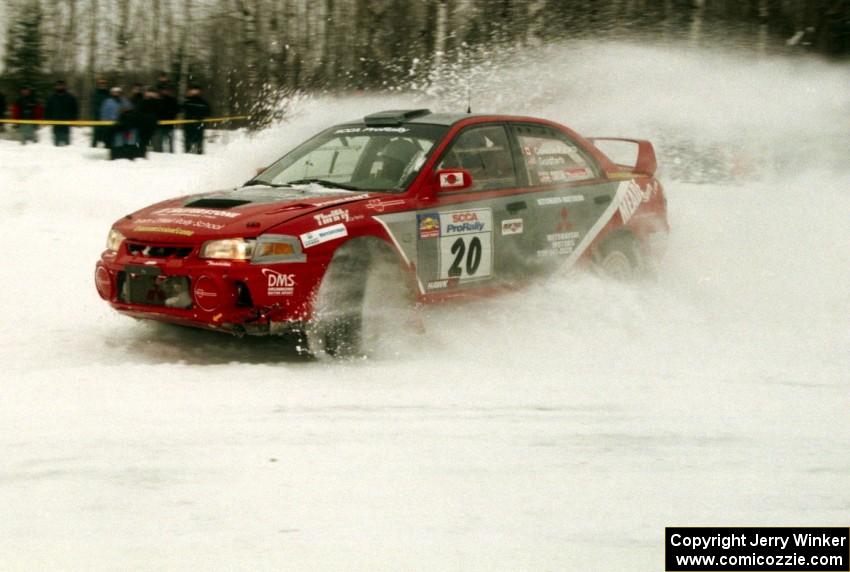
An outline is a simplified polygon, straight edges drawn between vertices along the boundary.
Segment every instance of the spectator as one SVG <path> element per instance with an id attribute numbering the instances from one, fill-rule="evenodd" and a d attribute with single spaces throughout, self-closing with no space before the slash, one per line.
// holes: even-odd
<path id="1" fill-rule="evenodd" d="M 105 100 L 109 98 L 110 93 L 107 87 L 107 82 L 105 78 L 98 78 L 96 84 L 96 88 L 92 94 L 91 101 L 91 115 L 94 120 L 102 120 L 101 113 L 101 109 Z M 91 147 L 96 147 L 102 142 L 107 149 L 109 147 L 108 136 L 110 129 L 108 126 L 95 126 L 93 130 Z"/>
<path id="2" fill-rule="evenodd" d="M 48 99 L 45 112 L 45 118 L 49 120 L 77 120 L 79 117 L 79 113 L 77 101 L 75 97 L 67 91 L 66 83 L 62 80 L 58 80 L 55 84 L 55 91 Z M 66 125 L 55 125 L 52 127 L 53 135 L 54 145 L 61 146 L 70 144 L 70 126 Z"/>
<path id="3" fill-rule="evenodd" d="M 144 91 L 143 98 L 139 104 L 135 109 L 136 113 L 135 120 L 137 124 L 139 139 L 140 156 L 145 157 L 148 148 L 157 126 L 157 114 L 159 107 L 159 94 L 153 88 L 149 88 Z"/>
<path id="4" fill-rule="evenodd" d="M 34 95 L 30 87 L 23 87 L 20 91 L 20 96 L 17 100 L 12 109 L 12 115 L 13 119 L 22 120 L 38 120 L 43 118 L 43 108 Z M 21 143 L 25 145 L 28 141 L 37 142 L 36 125 L 30 124 L 24 124 L 19 126 L 21 135 Z"/>
<path id="5" fill-rule="evenodd" d="M 109 127 L 108 136 L 108 144 L 111 159 L 128 158 L 128 147 L 135 148 L 137 144 L 138 134 L 134 126 L 130 124 L 124 116 L 133 107 L 123 95 L 123 90 L 117 86 L 110 89 L 110 97 L 105 100 L 101 108 L 100 115 L 102 120 L 109 121 L 116 121 L 115 125 Z"/>
<path id="6" fill-rule="evenodd" d="M 134 83 L 131 89 L 130 100 L 131 105 L 137 109 L 144 97 L 144 91 L 143 86 L 139 83 Z"/>
<path id="7" fill-rule="evenodd" d="M 202 120 L 210 117 L 211 113 L 210 106 L 201 96 L 201 88 L 196 85 L 192 85 L 187 92 L 187 96 L 183 103 L 182 107 L 185 119 L 190 120 Z M 204 123 L 193 123 L 184 125 L 184 147 L 186 153 L 192 153 L 203 154 L 204 134 Z"/>
<path id="8" fill-rule="evenodd" d="M 159 72 L 157 80 L 155 86 L 157 91 L 160 92 L 165 88 L 170 87 L 170 84 L 168 76 L 165 72 Z"/>
<path id="9" fill-rule="evenodd" d="M 7 103 L 5 95 L 0 91 L 0 119 L 5 119 L 7 110 Z M 0 133 L 4 132 L 5 128 L 4 124 L 0 123 Z"/>
<path id="10" fill-rule="evenodd" d="M 159 90 L 159 98 L 157 112 L 157 121 L 166 121 L 176 119 L 179 112 L 179 105 L 170 86 L 166 85 Z M 163 152 L 167 147 L 167 152 L 174 153 L 174 125 L 158 125 L 154 134 L 153 143 L 153 150 L 156 152 Z"/>

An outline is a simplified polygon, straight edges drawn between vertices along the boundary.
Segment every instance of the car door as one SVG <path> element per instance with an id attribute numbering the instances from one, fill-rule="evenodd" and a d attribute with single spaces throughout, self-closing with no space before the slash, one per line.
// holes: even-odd
<path id="1" fill-rule="evenodd" d="M 521 212 L 527 208 L 517 176 L 517 156 L 504 123 L 488 123 L 467 127 L 458 134 L 438 162 L 436 169 L 463 168 L 471 174 L 473 183 L 470 188 L 458 191 L 440 190 L 435 203 L 426 210 L 417 213 L 417 232 L 418 274 L 427 293 L 450 289 L 466 290 L 493 285 L 511 278 L 511 259 L 522 260 L 526 255 L 510 245 L 518 246 L 524 240 L 522 221 L 508 232 L 509 240 L 503 240 L 502 230 L 505 221 L 520 220 Z"/>
<path id="2" fill-rule="evenodd" d="M 534 222 L 525 229 L 534 245 L 533 249 L 537 267 L 548 269 L 575 262 L 612 216 L 617 185 L 604 178 L 601 170 L 592 156 L 566 134 L 548 125 L 528 123 L 515 123 L 510 127 L 519 149 L 519 175 L 527 184 L 526 200 Z"/>

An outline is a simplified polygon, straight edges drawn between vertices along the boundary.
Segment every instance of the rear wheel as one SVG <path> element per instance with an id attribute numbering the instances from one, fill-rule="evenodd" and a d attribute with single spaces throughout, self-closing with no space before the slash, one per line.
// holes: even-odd
<path id="1" fill-rule="evenodd" d="M 593 256 L 594 264 L 598 272 L 607 278 L 622 282 L 634 282 L 648 277 L 651 273 L 644 263 L 638 241 L 630 234 L 619 234 L 607 238 L 594 252 Z"/>
<path id="2" fill-rule="evenodd" d="M 344 357 L 372 356 L 389 353 L 396 354 L 402 351 L 418 328 L 419 322 L 414 296 L 407 274 L 393 251 L 383 243 L 366 242 L 344 246 L 336 253 L 330 264 L 314 301 L 313 318 L 307 328 L 308 343 L 312 353 L 319 356 Z"/>

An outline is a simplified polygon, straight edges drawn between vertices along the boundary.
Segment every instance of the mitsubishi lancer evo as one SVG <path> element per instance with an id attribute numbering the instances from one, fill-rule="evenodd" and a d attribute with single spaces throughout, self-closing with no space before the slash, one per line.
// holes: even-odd
<path id="1" fill-rule="evenodd" d="M 97 291 L 115 310 L 132 317 L 170 322 L 240 335 L 298 334 L 311 352 L 338 356 L 367 354 L 387 323 L 406 320 L 417 306 L 510 291 L 561 268 L 584 266 L 626 281 L 653 274 L 662 256 L 668 230 L 665 195 L 656 175 L 656 157 L 651 143 L 639 139 L 585 138 L 565 126 L 544 119 L 499 115 L 441 114 L 419 109 L 381 112 L 325 130 L 294 149 L 240 187 L 167 200 L 125 216 L 113 225 L 94 274 Z M 617 158 L 609 148 L 630 158 Z"/>

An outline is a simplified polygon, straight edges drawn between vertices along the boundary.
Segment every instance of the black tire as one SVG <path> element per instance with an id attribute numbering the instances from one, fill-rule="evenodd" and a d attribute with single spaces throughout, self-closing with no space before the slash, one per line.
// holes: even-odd
<path id="1" fill-rule="evenodd" d="M 631 234 L 621 233 L 609 237 L 594 251 L 593 256 L 594 265 L 597 273 L 606 278 L 621 282 L 637 282 L 651 277 L 651 271 L 644 262 L 639 243 Z"/>
<path id="2" fill-rule="evenodd" d="M 307 336 L 310 352 L 319 357 L 326 356 L 341 358 L 372 356 L 394 348 L 398 351 L 408 325 L 416 321 L 414 297 L 408 278 L 396 254 L 385 244 L 374 241 L 347 244 L 337 251 L 330 264 L 314 300 L 313 318 L 307 326 Z"/>

